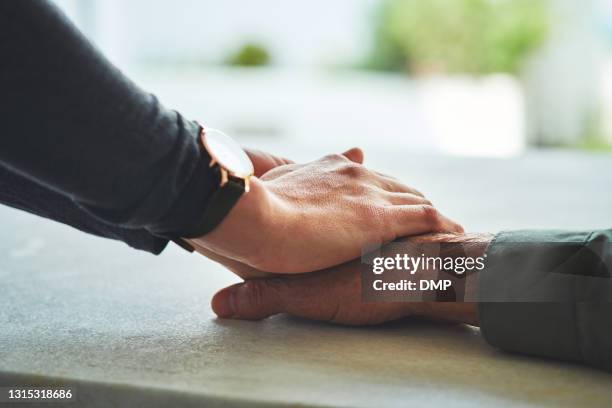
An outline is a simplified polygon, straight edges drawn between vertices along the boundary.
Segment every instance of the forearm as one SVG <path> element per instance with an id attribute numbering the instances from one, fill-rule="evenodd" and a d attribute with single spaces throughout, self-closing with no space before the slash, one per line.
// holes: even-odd
<path id="1" fill-rule="evenodd" d="M 143 91 L 125 77 L 95 50 L 55 7 L 44 1 L 26 0 L 0 3 L 0 17 L 2 68 L 0 101 L 4 136 L 0 138 L 0 161 L 5 167 L 66 196 L 103 222 L 127 228 L 144 228 L 157 234 L 173 231 L 179 232 L 202 213 L 213 184 L 207 177 L 207 159 L 197 143 L 197 126 L 176 113 L 161 106 L 155 97 Z"/>
<path id="2" fill-rule="evenodd" d="M 39 216 L 69 225 L 79 230 L 98 236 L 122 241 L 134 248 L 158 254 L 166 247 L 167 240 L 153 235 L 145 229 L 130 229 L 103 223 L 84 210 L 67 197 L 61 194 L 7 169 L 0 165 L 0 203 L 18 209 L 26 211 Z"/>

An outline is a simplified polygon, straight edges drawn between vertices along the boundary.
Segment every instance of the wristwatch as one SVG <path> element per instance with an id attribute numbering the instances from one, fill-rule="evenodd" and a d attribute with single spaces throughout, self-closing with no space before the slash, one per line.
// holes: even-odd
<path id="1" fill-rule="evenodd" d="M 218 187 L 213 194 L 206 209 L 201 224 L 193 227 L 192 232 L 181 238 L 194 238 L 205 235 L 217 227 L 234 206 L 240 197 L 249 191 L 250 185 L 250 179 L 254 174 L 254 168 L 250 159 L 243 149 L 231 137 L 219 130 L 207 128 L 198 123 L 200 129 L 198 138 L 201 146 L 211 158 L 209 166 L 219 181 Z M 183 239 L 178 239 L 173 242 L 192 252 L 194 248 Z"/>

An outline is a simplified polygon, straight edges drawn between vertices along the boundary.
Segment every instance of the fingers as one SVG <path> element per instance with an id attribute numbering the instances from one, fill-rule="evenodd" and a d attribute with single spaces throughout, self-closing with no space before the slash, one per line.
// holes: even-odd
<path id="1" fill-rule="evenodd" d="M 306 275 L 291 277 L 256 279 L 233 285 L 218 292 L 212 299 L 212 309 L 220 318 L 235 318 L 249 320 L 257 320 L 281 313 L 288 313 L 293 315 L 312 319 L 329 321 L 334 318 L 338 309 L 338 296 L 333 296 L 342 280 L 333 278 L 334 271 L 327 271 L 320 273 L 311 273 Z M 351 273 L 352 278 L 356 280 L 359 275 Z M 358 289 L 354 291 L 359 295 Z"/>
<path id="2" fill-rule="evenodd" d="M 379 183 L 382 188 L 388 191 L 395 192 L 399 192 L 410 193 L 419 196 L 424 197 L 424 195 L 419 191 L 409 186 L 407 186 L 395 178 L 379 172 L 375 172 L 379 178 Z"/>
<path id="3" fill-rule="evenodd" d="M 432 232 L 443 232 L 464 233 L 463 227 L 440 213 L 436 208 L 430 205 L 395 205 L 388 208 L 389 214 L 391 217 L 391 222 L 389 223 L 394 230 L 395 237 L 399 237 L 422 234 Z"/>
<path id="4" fill-rule="evenodd" d="M 268 171 L 277 167 L 289 164 L 293 164 L 293 161 L 288 159 L 270 154 L 259 150 L 253 149 L 244 149 L 246 153 L 252 161 L 254 168 L 255 172 L 255 176 L 260 177 Z"/>
<path id="5" fill-rule="evenodd" d="M 425 196 L 419 191 L 411 187 L 407 186 L 395 178 L 376 171 L 370 170 L 377 178 L 377 184 L 385 190 L 392 192 L 399 192 L 408 193 L 423 197 Z M 351 161 L 358 164 L 363 164 L 364 158 L 364 153 L 360 148 L 355 147 L 341 154 Z"/>
<path id="6" fill-rule="evenodd" d="M 270 154 L 256 149 L 245 148 L 245 151 L 251 160 L 253 164 L 255 172 L 255 176 L 261 177 L 271 170 L 282 166 L 294 164 L 294 162 L 288 159 Z M 398 180 L 392 177 L 379 172 L 373 171 L 379 178 L 378 183 L 380 187 L 387 191 L 408 193 L 424 197 L 421 192 L 411 187 L 405 185 Z M 360 148 L 354 147 L 341 154 L 351 161 L 358 164 L 363 164 L 364 158 L 364 153 Z M 284 171 L 275 173 L 276 176 L 294 169 L 287 167 Z"/>
<path id="7" fill-rule="evenodd" d="M 353 162 L 360 164 L 363 164 L 364 159 L 364 155 L 363 151 L 359 148 L 355 147 L 348 150 L 341 154 Z"/>
<path id="8" fill-rule="evenodd" d="M 427 199 L 422 196 L 409 193 L 395 192 L 391 192 L 386 194 L 387 199 L 391 204 L 396 205 L 425 205 L 432 206 L 431 201 Z"/>
<path id="9" fill-rule="evenodd" d="M 361 296 L 361 268 L 359 260 L 324 271 L 293 276 L 252 280 L 223 289 L 215 295 L 212 301 L 213 310 L 220 318 L 232 318 L 248 320 L 259 320 L 280 313 L 285 313 L 303 318 L 340 324 L 359 325 L 376 324 L 400 318 L 413 313 L 414 309 L 409 302 L 382 302 L 363 303 Z"/>

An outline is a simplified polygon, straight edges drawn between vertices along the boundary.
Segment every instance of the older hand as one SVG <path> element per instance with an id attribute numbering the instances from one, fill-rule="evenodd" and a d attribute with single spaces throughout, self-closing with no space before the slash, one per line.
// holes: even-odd
<path id="1" fill-rule="evenodd" d="M 282 273 L 300 273 L 318 270 L 346 262 L 359 256 L 365 244 L 390 242 L 398 237 L 437 231 L 462 232 L 461 226 L 440 214 L 422 194 L 392 178 L 367 169 L 361 163 L 364 154 L 358 149 L 352 149 L 341 155 L 332 155 L 304 165 L 290 164 L 282 165 L 267 172 L 259 179 L 254 177 L 251 191 L 243 196 L 218 227 L 209 234 L 189 241 L 199 252 L 220 256 L 265 272 Z"/>
<path id="2" fill-rule="evenodd" d="M 256 320 L 280 313 L 285 313 L 311 319 L 351 325 L 365 325 L 376 324 L 401 318 L 407 316 L 421 316 L 441 320 L 478 325 L 475 303 L 415 302 L 362 302 L 360 261 L 356 260 L 332 269 L 306 274 L 255 279 L 233 285 L 218 292 L 212 300 L 212 308 L 219 317 Z M 472 245 L 472 252 L 483 254 L 492 236 L 485 234 L 459 235 L 433 234 L 428 236 L 412 238 L 413 242 L 425 243 L 438 242 L 455 242 L 462 245 Z M 234 264 L 241 272 L 257 276 L 256 271 L 241 268 Z M 470 291 L 475 291 L 476 287 L 471 287 Z"/>
<path id="3" fill-rule="evenodd" d="M 352 262 L 329 270 L 312 273 L 279 277 L 254 279 L 225 288 L 216 294 L 212 301 L 213 310 L 220 317 L 253 320 L 259 320 L 275 314 L 283 313 L 315 320 L 354 325 L 375 324 L 397 319 L 414 314 L 416 303 L 401 302 L 395 303 L 362 303 L 361 298 L 359 263 Z"/>

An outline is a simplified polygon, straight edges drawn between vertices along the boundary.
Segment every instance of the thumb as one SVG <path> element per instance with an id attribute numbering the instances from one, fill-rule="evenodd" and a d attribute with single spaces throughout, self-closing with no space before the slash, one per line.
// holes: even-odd
<path id="1" fill-rule="evenodd" d="M 221 290 L 214 295 L 211 304 L 213 310 L 218 317 L 223 318 L 235 318 L 251 320 L 259 320 L 282 312 L 282 305 L 279 291 L 283 290 L 284 286 L 281 284 L 273 284 L 274 279 L 254 279 L 248 281 L 230 286 Z"/>
<path id="2" fill-rule="evenodd" d="M 343 155 L 350 160 L 354 162 L 359 164 L 363 164 L 364 158 L 364 154 L 363 152 L 360 148 L 356 147 L 348 150 L 341 154 Z"/>
<path id="3" fill-rule="evenodd" d="M 353 263 L 343 268 L 309 273 L 293 276 L 254 279 L 228 287 L 218 292 L 212 299 L 212 309 L 220 318 L 233 318 L 251 320 L 259 320 L 276 314 L 283 313 L 315 320 L 332 321 L 337 317 L 341 302 L 348 303 L 355 302 L 360 293 L 360 286 L 354 284 L 360 281 L 360 273 L 355 274 Z"/>

